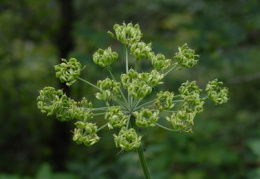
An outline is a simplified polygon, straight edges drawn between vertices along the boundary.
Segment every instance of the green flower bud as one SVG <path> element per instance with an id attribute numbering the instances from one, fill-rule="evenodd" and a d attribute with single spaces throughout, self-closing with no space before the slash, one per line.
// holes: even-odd
<path id="1" fill-rule="evenodd" d="M 148 54 L 149 61 L 150 59 L 152 64 L 156 70 L 160 70 L 164 71 L 165 70 L 172 65 L 172 61 L 169 59 L 165 59 L 165 56 L 162 54 L 158 54 L 155 56 L 156 55 L 153 52 L 151 53 Z"/>
<path id="2" fill-rule="evenodd" d="M 181 132 L 192 132 L 192 127 L 194 124 L 194 120 L 196 113 L 189 113 L 185 111 L 177 111 L 177 113 L 172 113 L 171 117 L 166 117 L 166 120 L 170 122 L 175 130 L 179 130 Z"/>
<path id="3" fill-rule="evenodd" d="M 161 92 L 157 93 L 157 97 L 154 101 L 153 105 L 161 111 L 170 109 L 174 107 L 173 101 L 174 93 L 170 93 L 169 91 L 162 92 L 164 91 L 159 91 Z"/>
<path id="4" fill-rule="evenodd" d="M 187 110 L 186 111 L 191 113 L 194 112 L 199 113 L 203 111 L 204 100 L 205 100 L 204 98 L 200 98 L 200 95 L 202 91 L 196 84 L 196 81 L 192 81 L 192 82 L 187 81 L 186 83 L 183 83 L 179 89 L 181 96 L 184 100 L 183 105 L 183 110 Z"/>
<path id="5" fill-rule="evenodd" d="M 122 74 L 121 77 L 121 81 L 123 84 L 124 88 L 128 89 L 128 93 L 134 98 L 136 99 L 139 98 L 144 98 L 144 97 L 152 92 L 152 87 L 163 83 L 159 81 L 164 77 L 164 75 L 155 70 L 152 70 L 151 73 L 138 73 L 132 69 L 130 69 L 127 74 Z"/>
<path id="6" fill-rule="evenodd" d="M 122 25 L 116 24 L 113 26 L 114 32 L 115 30 L 115 35 L 111 32 L 109 31 L 108 33 L 114 38 L 115 38 L 121 42 L 126 45 L 130 45 L 134 43 L 139 42 L 142 36 L 142 34 L 140 28 L 138 24 L 134 25 L 132 23 L 128 23 L 127 26 L 124 22 Z"/>
<path id="7" fill-rule="evenodd" d="M 97 131 L 97 126 L 95 124 L 91 123 L 86 123 L 79 121 L 75 123 L 75 124 L 77 128 L 75 128 L 73 134 L 74 132 L 73 141 L 74 141 L 78 144 L 82 144 L 82 143 L 87 146 L 90 146 L 94 144 L 99 141 L 100 138 L 98 137 L 96 133 Z"/>
<path id="8" fill-rule="evenodd" d="M 74 134 L 73 137 L 73 141 L 74 141 L 78 144 L 82 144 L 82 137 L 81 133 L 82 129 L 76 129 L 75 127 L 73 134 Z"/>
<path id="9" fill-rule="evenodd" d="M 71 58 L 68 63 L 66 59 L 62 59 L 63 62 L 65 62 L 58 65 L 55 65 L 56 75 L 57 79 L 58 77 L 62 83 L 66 82 L 66 85 L 70 86 L 71 85 L 75 82 L 77 81 L 75 80 L 79 77 L 81 69 L 81 65 L 75 58 Z"/>
<path id="10" fill-rule="evenodd" d="M 200 56 L 199 55 L 195 55 L 195 51 L 189 48 L 187 44 L 185 43 L 182 47 L 178 47 L 179 52 L 175 53 L 175 54 L 174 58 L 177 59 L 178 63 L 183 67 L 191 68 L 197 64 L 198 60 L 194 59 Z"/>
<path id="11" fill-rule="evenodd" d="M 132 79 L 137 79 L 138 77 L 138 72 L 137 72 L 132 69 L 130 69 L 127 74 L 122 74 L 120 78 L 121 78 L 121 81 L 124 87 L 124 88 L 128 88 L 128 86 Z"/>
<path id="12" fill-rule="evenodd" d="M 183 107 L 182 109 L 188 112 L 193 113 L 193 112 L 200 113 L 203 111 L 203 107 L 204 103 L 205 103 L 203 98 L 200 98 L 199 94 L 191 94 L 193 95 L 185 96 L 184 99 L 183 103 Z"/>
<path id="13" fill-rule="evenodd" d="M 65 94 L 63 94 L 62 90 L 55 91 L 55 89 L 51 87 L 45 87 L 44 89 L 40 91 L 40 96 L 37 98 L 38 102 L 37 104 L 39 109 L 44 113 L 47 113 L 48 117 L 50 115 L 56 114 L 56 118 L 61 121 L 68 121 L 73 119 L 77 119 L 86 120 L 87 118 L 91 118 L 93 115 L 91 111 L 88 109 L 80 107 L 82 106 L 77 106 L 77 102 L 76 102 L 72 99 L 68 98 Z M 90 107 L 93 103 L 89 103 L 84 105 Z M 83 98 L 84 103 L 87 103 L 86 101 L 88 100 L 84 99 Z"/>
<path id="14" fill-rule="evenodd" d="M 128 92 L 133 98 L 137 99 L 138 98 L 142 98 L 140 99 L 144 98 L 144 97 L 152 92 L 152 87 L 148 85 L 147 85 L 145 81 L 134 80 L 132 83 L 129 83 L 128 88 Z"/>
<path id="15" fill-rule="evenodd" d="M 196 84 L 196 81 L 193 81 L 191 82 L 188 81 L 184 83 L 183 82 L 180 88 L 179 87 L 179 91 L 182 97 L 189 96 L 193 94 L 198 94 L 200 95 L 202 91 Z"/>
<path id="16" fill-rule="evenodd" d="M 121 148 L 122 150 L 129 151 L 137 149 L 140 145 L 141 143 L 141 139 L 142 137 L 138 135 L 134 129 L 133 128 L 127 129 L 126 127 L 122 127 L 118 135 L 113 134 L 115 142 L 117 148 Z"/>
<path id="17" fill-rule="evenodd" d="M 107 67 L 109 66 L 118 59 L 118 54 L 116 52 L 112 52 L 112 50 L 109 46 L 106 50 L 101 49 L 97 49 L 99 50 L 93 54 L 93 59 L 94 63 L 102 67 Z"/>
<path id="18" fill-rule="evenodd" d="M 108 78 L 105 78 L 107 79 L 101 81 L 100 79 L 97 83 L 97 85 L 100 90 L 100 92 L 96 93 L 96 98 L 100 100 L 105 100 L 110 98 L 112 94 L 113 95 L 117 95 L 119 91 L 121 85 L 120 83 L 115 81 Z"/>
<path id="19" fill-rule="evenodd" d="M 109 121 L 108 125 L 109 129 L 113 129 L 114 127 L 116 128 L 120 128 L 127 124 L 126 123 L 128 118 L 128 116 L 124 115 L 121 110 L 121 107 L 119 106 L 114 106 L 110 108 L 106 111 L 105 119 L 109 120 Z"/>
<path id="20" fill-rule="evenodd" d="M 147 45 L 143 42 L 139 42 L 132 44 L 130 48 L 130 51 L 133 56 L 137 59 L 146 59 L 148 58 L 148 54 L 150 53 L 152 49 L 151 47 L 151 43 L 147 44 Z"/>
<path id="21" fill-rule="evenodd" d="M 133 113 L 134 117 L 135 115 L 136 125 L 140 127 L 146 128 L 150 126 L 155 126 L 155 123 L 158 121 L 159 117 L 159 111 L 149 110 L 151 109 L 142 108 L 140 112 L 136 111 Z"/>
<path id="22" fill-rule="evenodd" d="M 165 74 L 160 74 L 158 71 L 154 70 L 152 70 L 149 76 L 150 76 L 150 80 L 148 81 L 147 81 L 152 87 L 156 86 L 160 84 L 162 84 L 164 83 L 160 81 L 163 79 L 164 75 Z"/>
<path id="23" fill-rule="evenodd" d="M 221 87 L 218 85 L 223 85 L 223 82 L 220 82 L 216 79 L 212 81 L 209 81 L 206 87 L 207 95 L 210 100 L 215 104 L 217 105 L 218 104 L 222 104 L 227 102 L 228 100 L 228 89 L 225 87 Z"/>
<path id="24" fill-rule="evenodd" d="M 73 124 L 77 127 L 75 128 L 84 129 L 85 127 L 85 123 L 81 121 L 77 121 L 77 122 Z"/>

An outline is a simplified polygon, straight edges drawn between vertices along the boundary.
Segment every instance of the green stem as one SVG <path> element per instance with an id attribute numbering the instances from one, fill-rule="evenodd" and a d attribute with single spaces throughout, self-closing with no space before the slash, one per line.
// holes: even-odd
<path id="1" fill-rule="evenodd" d="M 154 102 L 154 100 L 151 100 L 151 101 L 144 103 L 136 107 L 136 109 L 140 109 L 140 108 L 144 107 L 144 106 Z"/>
<path id="2" fill-rule="evenodd" d="M 164 77 L 171 71 L 178 65 L 178 63 L 174 63 L 172 67 L 165 73 L 164 72 Z"/>
<path id="3" fill-rule="evenodd" d="M 111 98 L 113 99 L 119 104 L 123 106 L 126 110 L 129 110 L 129 108 L 122 102 L 118 99 L 114 97 L 115 98 Z"/>
<path id="4" fill-rule="evenodd" d="M 185 100 L 173 100 L 172 102 L 174 103 L 179 102 L 183 102 Z"/>
<path id="5" fill-rule="evenodd" d="M 179 130 L 174 130 L 164 126 L 157 123 L 156 124 L 157 126 L 169 131 L 174 131 L 175 132 Z"/>
<path id="6" fill-rule="evenodd" d="M 107 114 L 103 112 L 104 113 L 98 113 L 92 115 L 94 116 L 103 115 Z"/>
<path id="7" fill-rule="evenodd" d="M 88 109 L 91 111 L 95 111 L 106 110 L 110 108 L 111 107 L 102 107 L 98 108 L 85 108 Z"/>
<path id="8" fill-rule="evenodd" d="M 142 101 L 142 97 L 141 99 L 137 100 L 139 101 L 135 100 L 133 105 L 133 109 L 135 109 L 135 107 Z"/>
<path id="9" fill-rule="evenodd" d="M 129 66 L 128 57 L 128 50 L 127 46 L 125 46 L 126 60 L 126 72 L 127 74 L 129 69 L 128 64 Z"/>
<path id="10" fill-rule="evenodd" d="M 76 79 L 78 79 L 86 83 L 99 90 L 100 90 L 97 86 L 79 77 Z"/>
<path id="11" fill-rule="evenodd" d="M 143 171 L 144 174 L 146 179 L 150 179 L 151 178 L 150 175 L 147 164 L 144 154 L 142 146 L 140 145 L 138 149 L 137 148 L 139 158 Z"/>
<path id="12" fill-rule="evenodd" d="M 107 122 L 106 124 L 97 129 L 97 132 L 101 130 L 107 126 L 108 124 Z"/>
<path id="13" fill-rule="evenodd" d="M 149 179 L 151 178 L 150 175 L 147 164 L 144 154 L 143 150 L 142 145 L 140 145 L 137 150 L 138 152 L 139 160 L 141 164 L 142 169 L 145 177 L 145 179 Z M 135 125 L 135 120 L 134 116 L 131 116 L 130 120 L 131 126 L 132 127 L 137 131 L 135 132 L 139 131 L 137 129 L 136 123 Z"/>
<path id="14" fill-rule="evenodd" d="M 125 46 L 126 60 L 126 74 L 127 74 L 129 69 L 128 64 L 129 66 L 128 57 L 128 49 L 126 44 Z M 131 108 L 130 99 L 130 95 L 128 92 L 128 100 L 129 104 L 128 102 L 130 108 Z"/>
<path id="15" fill-rule="evenodd" d="M 163 112 L 167 112 L 172 113 L 173 112 L 177 112 L 177 111 L 165 110 L 161 111 Z"/>

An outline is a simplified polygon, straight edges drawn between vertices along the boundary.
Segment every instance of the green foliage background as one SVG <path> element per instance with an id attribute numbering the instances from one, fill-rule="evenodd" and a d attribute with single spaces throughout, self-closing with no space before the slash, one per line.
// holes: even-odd
<path id="1" fill-rule="evenodd" d="M 203 112 L 196 117 L 194 130 L 194 134 L 178 133 L 173 133 L 156 128 L 149 130 L 144 138 L 147 159 L 153 178 L 179 179 L 226 178 L 260 178 L 260 90 L 260 74 L 259 70 L 260 48 L 260 2 L 256 0 L 247 0 L 212 1 L 200 0 L 196 1 L 188 0 L 98 0 L 73 0 L 71 8 L 74 12 L 73 27 L 71 33 L 74 44 L 66 58 L 75 57 L 87 66 L 82 75 L 92 83 L 109 75 L 100 73 L 103 70 L 92 62 L 92 54 L 99 48 L 105 48 L 111 45 L 122 55 L 123 49 L 106 32 L 116 23 L 131 22 L 140 24 L 146 42 L 152 41 L 155 51 L 165 53 L 170 59 L 176 51 L 178 46 L 188 43 L 201 57 L 198 65 L 191 69 L 173 72 L 165 78 L 165 89 L 176 91 L 180 83 L 189 80 L 197 80 L 200 86 L 204 87 L 206 82 L 217 77 L 224 82 L 229 89 L 230 100 L 227 104 L 216 107 L 212 104 L 207 104 Z M 72 142 L 72 127 L 73 122 L 69 123 L 64 139 L 68 136 L 70 142 L 66 143 L 66 153 L 62 163 L 53 162 L 54 156 L 59 155 L 54 149 L 52 141 L 56 134 L 65 124 L 59 123 L 58 129 L 54 124 L 55 119 L 41 114 L 36 105 L 36 100 L 39 90 L 46 86 L 54 86 L 59 87 L 59 81 L 55 78 L 53 65 L 59 63 L 59 47 L 57 43 L 57 37 L 63 22 L 60 10 L 61 5 L 69 1 L 33 0 L 20 0 L 15 2 L 4 0 L 0 2 L 0 132 L 0 178 L 57 178 L 88 178 L 92 179 L 113 178 L 142 178 L 142 173 L 136 152 L 120 153 L 114 146 L 111 131 L 103 131 L 101 141 L 91 148 L 79 146 Z M 88 86 L 81 86 L 79 82 L 71 87 L 71 96 L 76 99 L 84 96 L 95 102 L 93 93 L 96 91 Z M 119 76 L 123 59 L 112 67 L 118 71 Z M 146 68 L 145 64 L 141 67 Z"/>

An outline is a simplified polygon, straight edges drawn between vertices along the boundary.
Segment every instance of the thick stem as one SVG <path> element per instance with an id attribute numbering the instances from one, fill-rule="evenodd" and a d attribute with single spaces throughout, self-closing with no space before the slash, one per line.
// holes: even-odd
<path id="1" fill-rule="evenodd" d="M 151 178 L 150 175 L 147 164 L 144 154 L 142 146 L 140 145 L 138 149 L 137 148 L 139 158 L 142 168 L 144 174 L 146 179 L 150 179 Z"/>
<path id="2" fill-rule="evenodd" d="M 144 154 L 143 150 L 142 145 L 140 145 L 137 150 L 138 152 L 139 160 L 141 164 L 142 169 L 145 177 L 145 179 L 149 179 L 151 178 L 150 175 L 147 164 Z M 131 126 L 137 131 L 135 132 L 139 132 L 137 130 L 137 127 L 135 123 L 135 119 L 134 116 L 131 116 L 130 120 Z"/>

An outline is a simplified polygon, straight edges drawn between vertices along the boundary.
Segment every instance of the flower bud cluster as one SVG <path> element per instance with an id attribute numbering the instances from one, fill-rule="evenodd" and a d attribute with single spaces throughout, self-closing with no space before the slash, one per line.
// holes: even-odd
<path id="1" fill-rule="evenodd" d="M 165 59 L 165 56 L 162 54 L 158 54 L 156 55 L 152 52 L 150 52 L 148 57 L 152 64 L 156 70 L 160 70 L 163 71 L 170 67 L 172 64 L 172 60 L 170 59 Z"/>
<path id="2" fill-rule="evenodd" d="M 173 128 L 174 129 L 183 132 L 192 132 L 192 127 L 194 124 L 194 120 L 196 113 L 190 113 L 184 110 L 179 110 L 175 113 L 174 111 L 170 117 L 166 117 L 166 120 L 170 122 L 172 124 Z"/>
<path id="3" fill-rule="evenodd" d="M 38 103 L 37 104 L 42 113 L 47 113 L 48 117 L 50 115 L 56 114 L 56 118 L 61 121 L 68 121 L 74 119 L 87 120 L 85 119 L 90 118 L 94 115 L 92 113 L 89 109 L 83 108 L 85 107 L 92 108 L 92 103 L 88 102 L 87 101 L 87 100 L 83 98 L 82 102 L 79 102 L 80 106 L 77 106 L 77 102 L 69 98 L 60 90 L 56 91 L 53 87 L 46 87 L 42 90 L 40 90 L 40 94 L 37 99 Z"/>
<path id="4" fill-rule="evenodd" d="M 155 70 L 152 70 L 151 73 L 139 73 L 135 71 L 132 69 L 130 69 L 127 74 L 122 74 L 121 77 L 121 81 L 124 87 L 124 88 L 128 89 L 128 93 L 135 99 L 140 98 L 142 99 L 143 98 L 152 92 L 152 87 L 163 83 L 159 81 L 164 77 L 164 75 Z"/>
<path id="5" fill-rule="evenodd" d="M 75 123 L 76 129 L 75 127 L 73 134 L 74 132 L 73 141 L 74 141 L 78 144 L 82 144 L 82 143 L 86 146 L 90 146 L 98 142 L 100 138 L 98 137 L 96 133 L 97 133 L 97 126 L 93 123 L 79 121 Z"/>
<path id="6" fill-rule="evenodd" d="M 183 110 L 184 110 L 190 113 L 199 113 L 203 111 L 204 99 L 199 97 L 202 91 L 196 84 L 196 81 L 191 81 L 193 82 L 186 81 L 188 82 L 183 83 L 179 89 L 180 94 L 184 101 L 183 102 Z"/>
<path id="7" fill-rule="evenodd" d="M 125 151 L 135 150 L 140 146 L 142 137 L 139 133 L 139 128 L 148 128 L 156 125 L 165 129 L 172 130 L 157 123 L 159 119 L 160 112 L 165 113 L 173 113 L 165 119 L 170 122 L 174 130 L 185 132 L 192 132 L 192 128 L 196 114 L 202 112 L 205 99 L 208 98 L 216 104 L 221 104 L 228 101 L 227 92 L 227 88 L 221 87 L 222 83 L 217 80 L 210 81 L 206 87 L 207 97 L 201 98 L 202 90 L 197 86 L 195 81 L 183 83 L 179 89 L 180 95 L 174 96 L 174 92 L 164 91 L 160 91 L 152 101 L 142 103 L 142 100 L 148 95 L 152 93 L 153 88 L 158 85 L 163 84 L 162 79 L 179 64 L 180 68 L 185 67 L 190 68 L 197 64 L 199 55 L 195 55 L 195 51 L 190 49 L 186 43 L 182 47 L 178 47 L 179 52 L 175 53 L 174 58 L 179 62 L 172 66 L 172 60 L 167 58 L 162 54 L 155 54 L 152 50 L 151 43 L 147 44 L 140 41 L 142 34 L 138 24 L 134 25 L 131 23 L 127 24 L 123 23 L 122 25 L 115 24 L 113 28 L 116 33 L 107 32 L 112 36 L 124 44 L 126 48 L 126 74 L 122 74 L 120 77 L 121 82 L 116 81 L 110 69 L 110 65 L 118 59 L 118 54 L 109 47 L 106 50 L 100 49 L 93 54 L 93 59 L 94 63 L 108 70 L 113 79 L 107 78 L 103 80 L 99 80 L 96 85 L 80 78 L 81 64 L 73 57 L 69 61 L 63 60 L 63 63 L 55 66 L 56 76 L 63 82 L 70 86 L 78 79 L 94 87 L 99 90 L 95 95 L 98 100 L 106 100 L 107 107 L 93 108 L 93 105 L 84 98 L 79 102 L 74 101 L 65 95 L 62 90 L 56 90 L 51 87 L 46 87 L 40 91 L 37 104 L 41 112 L 51 115 L 55 114 L 58 120 L 63 121 L 68 121 L 74 119 L 79 120 L 75 124 L 73 139 L 77 144 L 83 144 L 90 147 L 101 139 L 97 136 L 97 132 L 107 126 L 110 129 L 117 128 L 121 128 L 118 134 L 114 134 L 115 145 Z M 135 58 L 136 66 L 139 59 L 146 59 L 150 60 L 154 70 L 140 73 L 132 69 L 129 70 L 128 49 Z M 87 122 L 87 119 L 94 117 L 93 112 L 98 112 L 94 115 L 104 115 L 107 123 L 98 129 L 96 123 Z M 182 102 L 179 110 L 175 111 L 171 111 L 176 102 Z M 127 91 L 127 99 L 124 95 L 124 92 L 120 89 L 122 85 Z M 174 100 L 179 97 L 183 98 L 179 100 Z M 165 74 L 160 74 L 166 70 Z M 124 101 L 121 101 L 121 96 Z"/>
<path id="8" fill-rule="evenodd" d="M 110 120 L 109 121 L 108 125 L 109 129 L 113 129 L 114 127 L 116 128 L 120 128 L 127 124 L 126 123 L 128 118 L 128 116 L 123 114 L 121 110 L 121 107 L 119 106 L 114 106 L 110 108 L 106 111 L 105 118 L 106 120 Z"/>
<path id="9" fill-rule="evenodd" d="M 71 86 L 75 81 L 76 83 L 76 79 L 79 77 L 81 69 L 81 65 L 75 58 L 71 58 L 68 62 L 66 59 L 62 59 L 63 63 L 59 64 L 60 65 L 55 65 L 56 75 L 57 79 L 58 77 L 63 84 L 65 81 L 67 86 Z"/>
<path id="10" fill-rule="evenodd" d="M 174 107 L 173 99 L 174 97 L 174 93 L 172 93 L 168 91 L 162 92 L 164 91 L 159 91 L 161 92 L 157 93 L 157 98 L 155 99 L 153 104 L 154 106 L 155 107 L 159 109 L 159 111 L 168 110 Z"/>
<path id="11" fill-rule="evenodd" d="M 122 127 L 118 135 L 113 134 L 115 142 L 117 148 L 121 148 L 122 150 L 129 151 L 137 149 L 140 145 L 141 143 L 141 139 L 142 137 L 138 135 L 134 128 L 127 129 L 126 127 Z"/>
<path id="12" fill-rule="evenodd" d="M 123 25 L 115 24 L 113 27 L 114 32 L 115 30 L 115 36 L 112 32 L 108 31 L 109 34 L 114 38 L 115 38 L 121 42 L 125 45 L 130 45 L 134 43 L 139 42 L 142 36 L 141 29 L 140 31 L 140 26 L 137 24 L 133 25 L 132 23 L 128 23 L 128 24 L 123 23 Z"/>
<path id="13" fill-rule="evenodd" d="M 96 93 L 96 98 L 100 100 L 106 100 L 110 98 L 112 94 L 113 95 L 117 95 L 119 91 L 121 85 L 120 83 L 115 81 L 108 78 L 104 79 L 106 80 L 100 80 L 97 82 L 97 86 L 100 90 L 100 92 Z"/>
<path id="14" fill-rule="evenodd" d="M 207 91 L 207 95 L 210 100 L 215 104 L 217 105 L 218 104 L 222 104 L 227 102 L 228 100 L 228 89 L 225 87 L 221 87 L 218 85 L 223 85 L 223 82 L 220 82 L 216 79 L 212 81 L 209 81 L 207 85 L 205 90 Z"/>
<path id="15" fill-rule="evenodd" d="M 182 68 L 183 67 L 191 68 L 197 64 L 198 60 L 194 59 L 200 56 L 199 55 L 195 55 L 195 51 L 189 48 L 187 44 L 185 44 L 181 47 L 178 47 L 179 52 L 175 53 L 174 59 L 175 57 Z"/>
<path id="16" fill-rule="evenodd" d="M 135 115 L 136 125 L 140 127 L 146 128 L 150 126 L 155 126 L 155 123 L 158 121 L 159 117 L 159 111 L 151 110 L 146 108 L 142 108 L 140 112 L 136 111 L 133 113 L 134 117 Z"/>
<path id="17" fill-rule="evenodd" d="M 107 67 L 109 66 L 118 59 L 118 54 L 116 52 L 112 52 L 112 50 L 109 46 L 108 48 L 104 50 L 102 49 L 98 49 L 98 51 L 93 54 L 93 59 L 94 63 L 102 67 Z"/>
<path id="18" fill-rule="evenodd" d="M 151 43 L 147 44 L 146 44 L 143 42 L 137 42 L 133 44 L 132 44 L 130 48 L 130 51 L 133 56 L 137 59 L 147 59 L 149 55 L 149 54 L 152 50 Z"/>
<path id="19" fill-rule="evenodd" d="M 183 83 L 179 89 L 180 94 L 183 99 L 182 109 L 172 113 L 171 117 L 166 117 L 166 120 L 170 122 L 175 130 L 178 130 L 182 132 L 192 132 L 192 127 L 194 124 L 194 119 L 197 113 L 199 113 L 203 111 L 204 98 L 200 98 L 200 95 L 202 91 L 196 84 L 196 80 L 191 82 L 187 81 L 188 82 Z"/>

